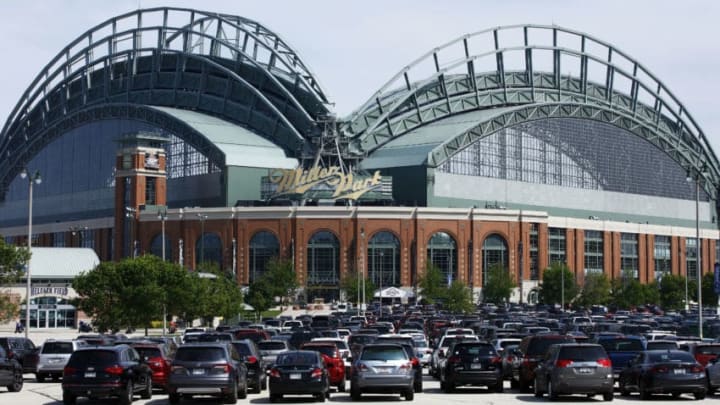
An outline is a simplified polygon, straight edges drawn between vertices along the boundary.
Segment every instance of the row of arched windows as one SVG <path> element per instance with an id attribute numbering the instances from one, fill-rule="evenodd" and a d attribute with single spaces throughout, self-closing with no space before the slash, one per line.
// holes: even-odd
<path id="1" fill-rule="evenodd" d="M 317 231 L 310 239 L 307 246 L 307 286 L 330 287 L 339 285 L 340 263 L 340 241 L 331 231 Z M 392 232 L 381 231 L 374 234 L 367 243 L 366 267 L 369 277 L 375 285 L 381 288 L 401 285 L 400 272 L 400 241 Z M 428 262 L 434 265 L 440 270 L 448 284 L 458 278 L 458 250 L 456 240 L 446 232 L 437 232 L 431 237 L 427 246 L 427 254 Z M 278 239 L 272 232 L 261 231 L 254 234 L 250 241 L 248 254 L 250 283 L 262 276 L 270 259 L 280 255 L 280 244 Z M 507 268 L 509 260 L 507 244 L 504 238 L 494 233 L 482 242 L 482 274 L 485 281 L 487 272 L 495 263 Z M 195 242 L 195 256 L 198 263 L 203 262 L 217 263 L 219 268 L 223 268 L 223 250 L 222 243 L 218 235 L 211 233 L 206 233 Z M 162 238 L 159 234 L 151 241 L 150 252 L 162 258 Z M 165 258 L 173 257 L 172 244 L 167 237 L 165 243 Z"/>

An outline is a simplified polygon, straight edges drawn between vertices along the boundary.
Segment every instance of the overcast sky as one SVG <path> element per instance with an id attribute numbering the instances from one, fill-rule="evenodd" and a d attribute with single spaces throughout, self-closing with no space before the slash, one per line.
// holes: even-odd
<path id="1" fill-rule="evenodd" d="M 4 0 L 0 2 L 2 49 L 0 68 L 0 115 L 4 121 L 24 90 L 43 66 L 67 44 L 91 27 L 119 14 L 141 7 L 171 6 L 186 7 L 234 14 L 258 21 L 280 35 L 297 50 L 319 79 L 341 118 L 358 107 L 396 73 L 413 60 L 433 48 L 465 34 L 500 25 L 529 23 L 558 25 L 582 31 L 614 45 L 639 61 L 667 85 L 687 108 L 710 139 L 716 153 L 720 154 L 720 113 L 716 96 L 720 93 L 720 1 L 541 1 L 537 0 L 467 1 L 439 0 L 285 1 L 264 0 L 258 1 L 227 0 L 181 1 L 120 0 L 106 1 L 91 0 L 73 1 L 68 0 L 28 1 Z"/>

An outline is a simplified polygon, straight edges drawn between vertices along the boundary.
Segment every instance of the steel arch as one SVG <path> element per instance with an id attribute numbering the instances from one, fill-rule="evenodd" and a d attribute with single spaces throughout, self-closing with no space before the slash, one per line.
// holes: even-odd
<path id="1" fill-rule="evenodd" d="M 704 134 L 687 110 L 666 86 L 642 65 L 611 45 L 583 33 L 555 26 L 535 25 L 514 25 L 488 29 L 458 38 L 430 51 L 404 68 L 349 117 L 342 129 L 353 139 L 354 153 L 368 154 L 389 141 L 427 123 L 461 112 L 519 104 L 539 105 L 567 101 L 598 106 L 632 118 L 654 128 L 653 137 L 664 138 L 663 142 L 681 151 L 671 155 L 681 166 L 704 177 L 706 188 L 715 188 L 720 180 L 720 165 Z M 546 73 L 533 67 L 533 54 L 544 50 L 552 55 L 552 69 Z M 578 58 L 580 74 L 576 77 L 561 74 L 563 57 Z M 600 64 L 604 69 L 604 83 L 594 83 L 589 80 L 588 68 Z M 506 57 L 521 54 L 524 70 L 505 69 Z M 491 50 L 480 53 L 471 53 L 471 45 L 486 39 Z M 475 68 L 488 59 L 493 66 L 489 73 L 478 74 Z M 623 79 L 630 82 L 628 94 L 623 94 L 614 82 Z M 501 40 L 513 32 L 520 35 L 520 41 L 506 43 Z M 542 42 L 542 33 L 551 35 L 550 41 Z M 413 80 L 414 75 L 422 75 L 420 80 Z M 433 73 L 427 76 L 428 65 Z M 446 62 L 442 56 L 450 54 Z"/>

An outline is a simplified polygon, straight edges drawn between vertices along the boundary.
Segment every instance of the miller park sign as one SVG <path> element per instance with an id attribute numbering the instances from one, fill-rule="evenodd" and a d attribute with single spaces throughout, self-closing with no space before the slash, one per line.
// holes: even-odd
<path id="1" fill-rule="evenodd" d="M 343 199 L 356 200 L 366 193 L 380 188 L 382 184 L 382 178 L 379 169 L 369 176 L 351 172 L 344 173 L 339 166 L 320 167 L 316 165 L 309 169 L 298 168 L 294 169 L 274 169 L 270 171 L 269 180 L 276 188 L 270 198 L 275 198 L 288 195 L 303 195 L 311 191 L 322 190 L 331 192 L 330 199 Z"/>

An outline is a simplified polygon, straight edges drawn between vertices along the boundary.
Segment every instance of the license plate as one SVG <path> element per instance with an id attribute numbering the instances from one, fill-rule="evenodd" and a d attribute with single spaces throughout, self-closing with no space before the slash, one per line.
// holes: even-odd
<path id="1" fill-rule="evenodd" d="M 378 374 L 388 374 L 392 371 L 391 370 L 390 368 L 381 368 L 379 367 L 376 369 Z"/>
<path id="2" fill-rule="evenodd" d="M 193 369 L 192 372 L 193 375 L 201 375 L 205 374 L 205 370 L 203 369 Z"/>
<path id="3" fill-rule="evenodd" d="M 591 368 L 583 367 L 578 369 L 578 372 L 582 374 L 588 374 L 592 372 L 592 370 Z"/>
<path id="4" fill-rule="evenodd" d="M 303 376 L 299 373 L 291 373 L 289 376 L 290 379 L 293 380 L 300 380 L 302 377 Z"/>
<path id="5" fill-rule="evenodd" d="M 673 372 L 675 374 L 686 374 L 686 370 L 684 369 L 674 369 Z"/>
<path id="6" fill-rule="evenodd" d="M 49 359 L 49 363 L 52 364 L 56 364 L 61 362 L 63 360 L 59 359 Z"/>
<path id="7" fill-rule="evenodd" d="M 482 364 L 471 364 L 470 367 L 473 370 L 481 370 L 482 368 Z"/>
<path id="8" fill-rule="evenodd" d="M 84 374 L 85 378 L 94 378 L 96 377 L 96 373 L 94 372 L 87 372 Z"/>
<path id="9" fill-rule="evenodd" d="M 614 373 L 613 376 L 614 379 L 618 379 L 619 377 L 619 373 Z"/>

